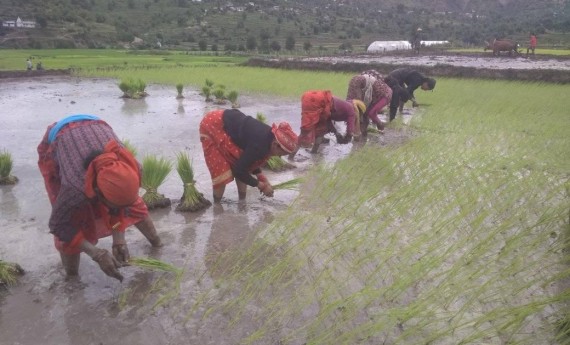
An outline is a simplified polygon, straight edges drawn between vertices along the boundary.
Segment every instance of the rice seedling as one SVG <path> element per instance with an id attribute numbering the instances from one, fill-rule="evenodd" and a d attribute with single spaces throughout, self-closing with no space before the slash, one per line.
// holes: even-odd
<path id="1" fill-rule="evenodd" d="M 215 99 L 215 103 L 220 105 L 225 104 L 225 90 L 219 87 L 215 89 L 212 94 L 214 95 Z"/>
<path id="2" fill-rule="evenodd" d="M 172 163 L 163 157 L 159 158 L 154 155 L 148 155 L 143 159 L 142 166 L 142 178 L 141 185 L 145 192 L 142 198 L 149 209 L 158 208 L 162 208 L 170 206 L 171 200 L 158 192 L 158 188 L 163 184 L 166 178 L 172 169 Z"/>
<path id="3" fill-rule="evenodd" d="M 184 98 L 183 94 L 183 90 L 184 86 L 182 83 L 177 83 L 176 85 L 177 95 L 176 99 L 180 99 Z"/>
<path id="4" fill-rule="evenodd" d="M 135 146 L 127 139 L 123 139 L 122 142 L 122 143 L 127 150 L 128 150 L 135 158 L 138 152 Z"/>
<path id="5" fill-rule="evenodd" d="M 231 102 L 232 108 L 239 108 L 240 106 L 238 102 L 237 103 L 238 96 L 238 92 L 234 90 L 233 90 L 229 92 L 227 97 L 230 102 Z"/>
<path id="6" fill-rule="evenodd" d="M 212 101 L 211 94 L 211 87 L 207 86 L 203 86 L 202 89 L 202 93 L 205 97 L 205 101 L 207 102 L 211 102 Z"/>
<path id="7" fill-rule="evenodd" d="M 569 161 L 560 157 L 567 157 L 570 138 L 565 133 L 568 123 L 564 102 L 555 103 L 545 111 L 533 103 L 531 95 L 543 92 L 561 97 L 568 88 L 555 85 L 453 81 L 447 80 L 429 108 L 417 114 L 408 127 L 417 134 L 402 146 L 385 148 L 368 145 L 333 165 L 320 165 L 303 178 L 306 182 L 299 198 L 266 229 L 262 229 L 251 246 L 233 255 L 221 278 L 216 282 L 225 298 L 224 302 L 206 303 L 208 322 L 222 314 L 233 320 L 231 324 L 235 328 L 247 327 L 253 317 L 260 321 L 240 343 L 325 344 L 391 343 L 398 344 L 438 343 L 443 344 L 475 343 L 560 344 L 567 342 L 567 322 L 564 316 L 570 301 L 570 292 L 564 285 L 570 274 L 567 266 L 568 182 Z M 480 91 L 476 96 L 464 93 L 467 86 Z M 505 104 L 507 94 L 519 101 Z"/>
<path id="8" fill-rule="evenodd" d="M 157 259 L 152 258 L 136 257 L 131 257 L 129 260 L 129 265 L 138 267 L 150 270 L 174 273 L 179 275 L 182 271 L 182 269 L 173 265 Z"/>
<path id="9" fill-rule="evenodd" d="M 293 190 L 298 189 L 299 185 L 303 180 L 302 178 L 296 178 L 280 183 L 276 184 L 272 186 L 274 190 Z"/>
<path id="10" fill-rule="evenodd" d="M 21 266 L 17 264 L 4 261 L 0 259 L 0 286 L 12 286 L 16 284 L 19 276 L 23 275 L 25 273 Z"/>
<path id="11" fill-rule="evenodd" d="M 123 80 L 119 83 L 119 88 L 123 93 L 123 98 L 127 98 L 138 99 L 144 97 L 148 95 L 145 90 L 146 90 L 146 83 L 140 78 L 136 80 L 130 77 Z"/>
<path id="12" fill-rule="evenodd" d="M 268 160 L 265 165 L 269 170 L 276 171 L 281 171 L 295 168 L 295 166 L 294 165 L 287 162 L 282 158 L 278 156 L 271 156 Z M 267 124 L 267 120 L 266 116 L 262 113 L 258 112 L 256 115 L 257 120 Z"/>
<path id="13" fill-rule="evenodd" d="M 176 209 L 179 211 L 189 211 L 193 212 L 201 210 L 207 207 L 211 206 L 211 202 L 204 198 L 203 194 L 197 191 L 195 184 L 193 168 L 188 155 L 181 151 L 177 156 L 177 171 L 183 183 L 184 189 L 180 202 Z"/>
<path id="14" fill-rule="evenodd" d="M 205 82 L 205 86 L 210 87 L 208 88 L 212 88 L 214 86 L 214 82 L 212 80 L 208 79 L 206 79 Z"/>
<path id="15" fill-rule="evenodd" d="M 4 150 L 0 153 L 0 185 L 10 185 L 18 183 L 18 177 L 11 175 L 12 170 L 13 166 L 13 162 L 11 154 L 8 151 Z"/>

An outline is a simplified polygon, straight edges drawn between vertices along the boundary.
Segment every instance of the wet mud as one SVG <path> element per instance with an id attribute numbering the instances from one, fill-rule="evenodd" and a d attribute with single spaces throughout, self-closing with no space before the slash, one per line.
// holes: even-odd
<path id="1" fill-rule="evenodd" d="M 126 236 L 131 256 L 153 257 L 185 269 L 184 280 L 179 282 L 171 276 L 134 267 L 120 269 L 125 278 L 122 283 L 106 276 L 89 257 L 82 255 L 78 278 L 66 278 L 48 228 L 48 221 L 51 209 L 37 163 L 37 147 L 48 125 L 70 114 L 94 114 L 109 122 L 120 139 L 128 139 L 137 150 L 139 161 L 146 154 L 160 155 L 175 161 L 178 152 L 185 151 L 192 160 L 197 188 L 210 201 L 212 192 L 210 177 L 203 158 L 197 127 L 204 113 L 217 107 L 203 101 L 197 90 L 185 90 L 184 99 L 176 99 L 177 93 L 173 86 L 148 85 L 149 96 L 140 100 L 122 99 L 117 80 L 43 77 L 39 78 L 2 80 L 0 84 L 0 148 L 8 150 L 12 155 L 14 162 L 13 174 L 20 179 L 19 184 L 0 187 L 0 227 L 2 234 L 0 245 L 0 259 L 18 263 L 27 271 L 18 285 L 0 293 L 0 331 L 2 344 L 141 344 L 235 344 L 238 336 L 255 329 L 255 320 L 230 334 L 218 330 L 229 321 L 222 314 L 207 324 L 191 318 L 185 325 L 174 321 L 171 308 L 154 307 L 157 292 L 162 285 L 176 284 L 188 294 L 213 289 L 215 278 L 221 276 L 231 261 L 231 252 L 245 248 L 251 243 L 257 231 L 271 222 L 277 213 L 286 209 L 298 195 L 298 191 L 278 190 L 273 198 L 261 197 L 256 188 L 249 188 L 246 202 L 239 202 L 235 184 L 228 184 L 223 202 L 197 212 L 177 212 L 176 208 L 183 193 L 183 184 L 176 172 L 172 171 L 158 191 L 174 202 L 171 207 L 153 210 L 151 214 L 164 244 L 163 248 L 152 248 L 140 232 L 133 227 L 127 230 Z M 317 155 L 301 149 L 292 163 L 297 168 L 280 172 L 265 171 L 269 181 L 276 184 L 299 176 L 315 164 L 328 164 L 348 155 L 364 143 L 336 145 L 333 138 L 330 145 L 322 145 Z M 266 114 L 269 123 L 287 121 L 297 130 L 300 125 L 300 105 L 297 100 L 260 98 L 253 95 L 242 95 L 239 99 L 243 113 L 254 115 L 259 112 Z M 409 135 L 406 131 L 387 129 L 384 135 L 369 135 L 368 144 L 389 145 L 404 141 Z M 105 237 L 97 244 L 104 249 L 111 249 L 111 240 Z"/>
<path id="2" fill-rule="evenodd" d="M 376 55 L 294 58 L 271 59 L 255 58 L 250 59 L 246 64 L 250 66 L 290 69 L 318 70 L 352 72 L 360 72 L 367 69 L 375 69 L 382 73 L 386 74 L 397 68 L 413 66 L 415 69 L 428 75 L 437 76 L 501 80 L 539 81 L 558 83 L 570 83 L 570 59 L 549 57 L 545 58 L 517 56 L 459 55 L 438 54 L 414 56 L 406 55 Z"/>

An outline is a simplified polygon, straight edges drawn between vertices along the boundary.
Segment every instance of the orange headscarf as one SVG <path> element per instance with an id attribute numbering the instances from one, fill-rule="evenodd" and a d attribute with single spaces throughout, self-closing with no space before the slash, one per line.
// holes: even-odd
<path id="1" fill-rule="evenodd" d="M 278 124 L 280 125 L 272 124 L 272 132 L 274 135 L 278 144 L 288 153 L 292 153 L 297 151 L 297 140 L 298 140 L 297 136 L 290 126 L 288 122 L 282 122 Z"/>
<path id="2" fill-rule="evenodd" d="M 106 200 L 119 206 L 128 206 L 133 204 L 137 199 L 141 178 L 137 161 L 129 151 L 118 144 L 114 139 L 106 144 L 103 153 L 97 156 L 89 165 L 86 172 L 85 187 L 85 193 L 88 198 L 96 197 L 95 186 L 100 190 Z"/>

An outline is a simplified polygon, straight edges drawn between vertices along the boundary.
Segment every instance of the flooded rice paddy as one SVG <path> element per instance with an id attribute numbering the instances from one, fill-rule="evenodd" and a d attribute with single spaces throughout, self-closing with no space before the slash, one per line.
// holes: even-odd
<path id="1" fill-rule="evenodd" d="M 211 200 L 211 183 L 203 158 L 198 133 L 198 125 L 204 113 L 217 107 L 205 102 L 196 90 L 184 90 L 185 99 L 177 100 L 174 86 L 150 85 L 147 89 L 149 97 L 139 100 L 121 99 L 116 80 L 65 78 L 5 79 L 0 83 L 0 148 L 10 152 L 14 160 L 13 174 L 21 180 L 17 185 L 0 187 L 0 227 L 2 234 L 0 245 L 0 259 L 19 263 L 27 272 L 18 285 L 0 293 L 0 331 L 2 344 L 182 344 L 235 344 L 237 339 L 218 330 L 229 321 L 222 316 L 212 318 L 214 324 L 205 324 L 193 319 L 184 325 L 174 322 L 171 308 L 144 309 L 148 299 L 160 284 L 166 284 L 174 278 L 132 267 L 122 268 L 123 284 L 106 276 L 88 256 L 82 255 L 79 278 L 66 278 L 47 226 L 51 209 L 37 165 L 36 148 L 48 125 L 70 114 L 94 114 L 109 122 L 120 139 L 127 139 L 137 148 L 139 161 L 146 154 L 162 155 L 174 161 L 178 152 L 187 151 L 193 161 L 198 190 Z M 238 202 L 235 184 L 228 185 L 223 202 L 198 213 L 179 213 L 174 210 L 182 191 L 182 183 L 174 169 L 159 191 L 174 201 L 171 208 L 152 211 L 151 215 L 165 246 L 154 250 L 139 232 L 132 228 L 126 231 L 131 256 L 151 256 L 185 269 L 186 273 L 180 286 L 187 294 L 197 291 L 205 291 L 213 287 L 216 259 L 228 252 L 246 247 L 257 231 L 269 223 L 296 198 L 298 191 L 276 191 L 274 198 L 262 198 L 256 189 L 250 188 L 246 202 Z M 300 101 L 244 95 L 240 97 L 241 111 L 254 117 L 258 111 L 264 113 L 270 122 L 289 121 L 295 130 L 300 126 Z M 295 161 L 296 169 L 278 173 L 267 172 L 269 180 L 275 184 L 301 175 L 311 166 L 320 162 L 332 162 L 347 155 L 354 149 L 353 145 L 338 145 L 334 144 L 321 146 L 320 154 L 312 155 L 307 151 L 299 152 Z M 383 144 L 403 141 L 403 136 L 388 131 L 384 136 L 370 135 L 369 142 Z M 253 320 L 250 326 L 230 333 L 246 336 L 255 326 Z M 99 246 L 110 250 L 110 238 L 99 241 Z"/>

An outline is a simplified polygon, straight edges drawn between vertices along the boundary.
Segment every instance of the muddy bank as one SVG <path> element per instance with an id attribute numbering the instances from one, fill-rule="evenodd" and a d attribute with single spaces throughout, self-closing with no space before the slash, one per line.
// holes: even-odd
<path id="1" fill-rule="evenodd" d="M 0 71 L 0 79 L 13 78 L 27 78 L 38 77 L 61 76 L 66 76 L 71 75 L 72 71 L 71 69 L 47 69 L 45 70 L 33 70 L 29 71 L 25 70 L 11 71 Z"/>
<path id="2" fill-rule="evenodd" d="M 386 74 L 397 68 L 413 66 L 417 70 L 427 75 L 434 76 L 502 80 L 537 81 L 567 84 L 570 83 L 570 60 L 534 60 L 517 57 L 489 57 L 467 56 L 421 56 L 417 57 L 403 56 L 367 56 L 331 57 L 288 59 L 290 58 L 276 59 L 253 58 L 244 63 L 248 66 L 289 69 L 316 70 L 342 72 L 360 72 L 367 69 L 375 69 L 382 73 Z"/>

